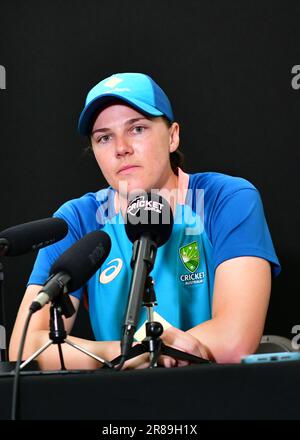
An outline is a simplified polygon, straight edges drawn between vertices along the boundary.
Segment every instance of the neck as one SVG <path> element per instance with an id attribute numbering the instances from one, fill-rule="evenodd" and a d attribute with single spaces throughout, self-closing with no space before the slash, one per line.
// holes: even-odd
<path id="1" fill-rule="evenodd" d="M 168 202 L 169 203 L 174 215 L 178 197 L 177 191 L 178 187 L 178 176 L 173 173 L 173 170 L 165 184 L 161 187 L 157 193 L 163 196 Z M 119 193 L 118 195 L 119 199 L 120 207 L 123 217 L 125 215 L 128 203 L 128 201 L 127 197 Z M 145 190 L 150 192 L 151 190 L 152 189 L 148 190 Z"/>

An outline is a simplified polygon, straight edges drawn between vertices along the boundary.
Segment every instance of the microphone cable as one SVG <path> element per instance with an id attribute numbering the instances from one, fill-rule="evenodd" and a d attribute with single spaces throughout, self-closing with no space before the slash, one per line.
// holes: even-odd
<path id="1" fill-rule="evenodd" d="M 20 368 L 25 342 L 27 333 L 29 325 L 33 312 L 32 310 L 29 310 L 24 326 L 20 343 L 19 348 L 17 360 L 15 368 L 13 371 L 14 375 L 13 386 L 12 398 L 11 415 L 11 420 L 18 420 L 18 415 L 19 417 L 18 411 L 19 407 L 18 405 L 19 401 L 18 396 L 19 398 L 19 392 L 18 394 L 19 386 Z"/>

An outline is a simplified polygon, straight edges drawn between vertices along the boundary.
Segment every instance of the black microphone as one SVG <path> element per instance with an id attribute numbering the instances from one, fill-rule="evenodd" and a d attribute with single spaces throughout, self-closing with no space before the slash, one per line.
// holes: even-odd
<path id="1" fill-rule="evenodd" d="M 5 230 L 0 233 L 0 256 L 15 256 L 25 254 L 30 251 L 34 251 L 52 244 L 64 238 L 68 232 L 68 225 L 63 219 L 57 218 L 45 218 L 11 227 Z"/>
<path id="2" fill-rule="evenodd" d="M 125 320 L 123 328 L 123 337 L 121 343 L 121 355 L 125 358 L 132 344 L 138 321 L 139 314 L 144 294 L 146 279 L 153 267 L 156 255 L 157 248 L 165 244 L 168 240 L 172 232 L 173 224 L 173 216 L 171 208 L 167 201 L 160 195 L 153 193 L 145 193 L 134 198 L 127 207 L 125 229 L 128 237 L 133 243 L 133 253 L 131 262 L 131 266 L 133 270 Z"/>
<path id="3" fill-rule="evenodd" d="M 94 231 L 87 234 L 68 249 L 58 258 L 52 266 L 50 272 L 50 276 L 37 296 L 30 306 L 30 310 L 34 312 L 40 309 L 46 304 L 60 294 L 64 288 L 64 293 L 69 293 L 78 289 L 87 282 L 106 259 L 111 249 L 111 241 L 109 235 L 103 231 Z"/>

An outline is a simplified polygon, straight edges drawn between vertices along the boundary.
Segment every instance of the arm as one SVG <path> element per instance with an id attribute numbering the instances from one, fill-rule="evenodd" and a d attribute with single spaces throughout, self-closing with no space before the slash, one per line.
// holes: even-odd
<path id="1" fill-rule="evenodd" d="M 221 181 L 214 180 L 215 185 L 207 191 L 206 200 L 206 230 L 213 247 L 212 260 L 215 270 L 213 293 L 212 318 L 208 321 L 198 325 L 186 332 L 185 338 L 189 337 L 187 346 L 193 354 L 201 353 L 201 348 L 206 348 L 208 357 L 219 362 L 239 362 L 241 355 L 254 352 L 259 343 L 262 334 L 269 301 L 271 286 L 271 269 L 270 264 L 272 262 L 275 276 L 280 270 L 280 265 L 276 256 L 266 221 L 260 195 L 253 185 L 243 179 L 222 176 Z M 179 345 L 180 334 L 172 328 L 167 330 L 165 337 Z"/>
<path id="2" fill-rule="evenodd" d="M 216 268 L 213 300 L 212 319 L 189 329 L 186 333 L 171 327 L 164 332 L 164 342 L 175 347 L 202 357 L 206 357 L 220 363 L 230 363 L 239 362 L 242 355 L 254 352 L 259 344 L 263 331 L 269 300 L 271 288 L 271 273 L 269 261 L 255 257 L 239 257 L 225 261 Z"/>
<path id="3" fill-rule="evenodd" d="M 49 314 L 50 305 L 48 304 L 33 315 L 28 330 L 22 359 L 26 359 L 49 340 L 49 322 L 50 312 Z M 25 292 L 22 302 L 20 306 L 12 334 L 9 347 L 9 356 L 11 362 L 17 359 L 19 345 L 26 317 L 31 303 L 42 288 L 38 285 L 30 285 Z M 119 354 L 119 341 L 92 341 L 70 336 L 67 338 L 89 351 L 105 359 L 110 360 Z M 67 344 L 62 344 L 63 352 L 66 368 L 71 369 L 92 369 L 101 367 L 101 364 Z M 58 350 L 56 345 L 51 345 L 41 354 L 37 358 L 40 368 L 45 369 L 60 369 L 60 363 L 58 355 Z M 80 302 L 77 298 L 70 296 L 76 311 L 74 315 L 67 319 L 63 317 L 66 331 L 69 335 L 71 331 L 76 317 Z"/>
<path id="4" fill-rule="evenodd" d="M 49 330 L 50 304 L 48 304 L 32 316 L 28 330 L 23 353 L 23 360 L 28 359 L 33 353 L 44 345 L 49 339 Z M 32 302 L 41 289 L 41 285 L 30 285 L 26 291 L 19 309 L 11 337 L 9 347 L 9 357 L 10 361 L 16 361 L 18 355 L 19 345 L 25 322 L 29 308 Z M 120 355 L 120 341 L 96 341 L 84 339 L 72 336 L 67 336 L 69 340 L 77 344 L 88 351 L 106 360 L 111 360 Z M 62 348 L 66 369 L 95 369 L 100 368 L 104 365 L 67 344 L 62 344 Z M 53 343 L 42 353 L 36 358 L 42 370 L 55 370 L 61 368 L 57 346 Z M 125 362 L 123 369 L 143 368 L 148 366 L 147 354 Z M 63 317 L 65 328 L 68 335 L 71 331 L 76 318 L 80 302 L 76 297 L 70 296 L 76 312 L 72 317 L 68 318 Z"/>

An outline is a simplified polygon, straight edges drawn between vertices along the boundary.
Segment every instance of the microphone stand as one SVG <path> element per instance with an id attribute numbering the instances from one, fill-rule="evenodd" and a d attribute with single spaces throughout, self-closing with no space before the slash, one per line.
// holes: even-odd
<path id="1" fill-rule="evenodd" d="M 4 268 L 2 263 L 0 261 L 0 361 L 3 362 L 7 362 L 7 357 L 6 338 L 6 334 L 5 323 L 6 323 L 5 310 L 4 287 Z"/>
<path id="2" fill-rule="evenodd" d="M 60 358 L 61 370 L 66 370 L 61 345 L 65 343 L 98 361 L 104 364 L 104 367 L 113 368 L 110 362 L 103 359 L 88 351 L 67 339 L 67 333 L 64 326 L 64 322 L 62 318 L 63 314 L 67 319 L 74 314 L 75 310 L 69 295 L 61 292 L 57 297 L 52 300 L 52 304 L 50 308 L 50 325 L 49 340 L 39 349 L 20 365 L 20 369 L 22 369 L 50 346 L 55 343 L 58 347 L 59 357 Z"/>
<path id="3" fill-rule="evenodd" d="M 5 373 L 11 372 L 15 367 L 16 363 L 8 360 L 8 353 L 6 335 L 6 318 L 5 307 L 4 284 L 4 265 L 0 261 L 0 374 Z M 4 256 L 6 251 L 7 247 L 1 248 L 1 244 L 3 247 L 3 239 L 0 239 L 0 256 Z"/>
<path id="4" fill-rule="evenodd" d="M 211 361 L 179 350 L 164 344 L 160 337 L 163 332 L 163 327 L 161 323 L 154 321 L 154 306 L 157 306 L 156 295 L 154 289 L 154 282 L 151 276 L 148 275 L 146 280 L 143 301 L 143 306 L 147 308 L 147 312 L 148 322 L 146 322 L 146 336 L 141 343 L 130 348 L 127 355 L 126 360 L 129 360 L 142 354 L 148 352 L 150 356 L 150 361 L 149 368 L 153 368 L 158 367 L 158 359 L 160 355 L 166 355 L 177 359 L 190 361 L 190 362 L 198 364 L 207 363 L 205 364 L 211 363 Z M 112 366 L 117 366 L 123 357 L 120 355 L 111 361 Z"/>

